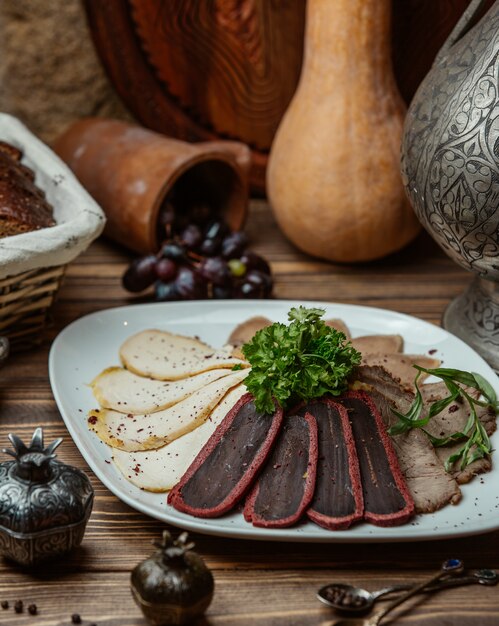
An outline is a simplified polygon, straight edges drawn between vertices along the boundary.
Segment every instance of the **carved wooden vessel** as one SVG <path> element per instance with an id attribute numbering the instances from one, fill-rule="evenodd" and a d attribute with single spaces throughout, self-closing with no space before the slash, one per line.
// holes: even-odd
<path id="1" fill-rule="evenodd" d="M 305 0 L 214 0 L 210 2 L 195 0 L 178 0 L 171 2 L 155 0 L 85 0 L 90 25 L 98 52 L 117 91 L 138 120 L 147 127 L 183 140 L 235 139 L 247 143 L 252 149 L 253 160 L 252 179 L 253 188 L 262 191 L 264 186 L 266 162 L 274 134 L 295 90 L 301 70 L 304 28 Z M 403 97 L 408 102 L 430 66 L 436 53 L 467 4 L 469 0 L 392 0 L 394 17 L 393 52 L 395 74 Z"/>

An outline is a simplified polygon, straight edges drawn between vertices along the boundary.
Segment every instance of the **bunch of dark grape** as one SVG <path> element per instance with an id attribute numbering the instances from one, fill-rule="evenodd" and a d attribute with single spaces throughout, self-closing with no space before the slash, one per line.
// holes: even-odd
<path id="1" fill-rule="evenodd" d="M 170 217 L 170 223 L 163 217 L 165 230 L 168 236 L 157 255 L 151 254 L 133 261 L 123 276 L 123 287 L 132 293 L 141 292 L 153 285 L 156 301 L 188 300 L 212 298 L 218 299 L 241 298 L 265 298 L 271 295 L 273 284 L 270 267 L 264 258 L 249 250 L 247 237 L 243 231 L 232 232 L 223 220 L 219 218 L 211 220 L 185 223 L 185 219 L 179 222 Z"/>

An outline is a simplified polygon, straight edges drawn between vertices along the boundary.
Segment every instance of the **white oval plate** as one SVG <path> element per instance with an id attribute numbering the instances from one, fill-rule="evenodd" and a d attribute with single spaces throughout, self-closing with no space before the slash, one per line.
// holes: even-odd
<path id="1" fill-rule="evenodd" d="M 350 305 L 275 300 L 271 301 L 213 301 L 147 304 L 115 308 L 88 315 L 72 323 L 59 334 L 52 346 L 49 359 L 50 380 L 55 399 L 72 438 L 90 467 L 107 488 L 128 505 L 150 516 L 185 529 L 213 535 L 252 539 L 309 542 L 373 542 L 431 540 L 489 532 L 499 528 L 499 464 L 495 463 L 494 470 L 462 487 L 463 498 L 457 506 L 449 505 L 437 513 L 418 516 L 408 524 L 392 528 L 383 528 L 361 523 L 346 531 L 328 531 L 308 522 L 289 529 L 259 529 L 244 521 L 239 511 L 217 519 L 200 519 L 179 512 L 166 504 L 166 494 L 155 494 L 142 491 L 127 481 L 110 461 L 111 451 L 87 427 L 86 414 L 96 404 L 88 383 L 105 368 L 119 363 L 118 350 L 124 339 L 139 331 L 150 328 L 159 328 L 186 335 L 197 335 L 212 346 L 223 346 L 235 325 L 254 315 L 263 315 L 274 321 L 287 322 L 287 313 L 293 305 L 319 306 L 326 309 L 326 317 L 342 318 L 347 323 L 354 337 L 366 334 L 399 334 L 404 337 L 406 354 L 427 354 L 436 349 L 434 356 L 440 358 L 445 366 L 478 372 L 488 379 L 499 395 L 499 381 L 496 375 L 481 357 L 462 341 L 439 327 L 413 317 L 381 309 Z M 499 432 L 492 437 L 493 446 L 498 448 Z"/>

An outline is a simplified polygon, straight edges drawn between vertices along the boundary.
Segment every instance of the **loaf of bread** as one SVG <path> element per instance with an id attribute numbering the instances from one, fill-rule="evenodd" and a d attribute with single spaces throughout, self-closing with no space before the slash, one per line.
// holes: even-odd
<path id="1" fill-rule="evenodd" d="M 48 227 L 55 225 L 52 206 L 46 200 L 44 192 L 36 186 L 34 172 L 21 163 L 22 152 L 15 147 L 0 141 L 0 238 Z"/>

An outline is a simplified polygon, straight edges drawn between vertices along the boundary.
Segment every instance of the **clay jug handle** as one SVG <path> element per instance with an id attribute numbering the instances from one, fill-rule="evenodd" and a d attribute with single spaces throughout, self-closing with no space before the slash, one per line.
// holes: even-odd
<path id="1" fill-rule="evenodd" d="M 454 28 L 440 50 L 435 59 L 435 64 L 440 63 L 448 53 L 450 49 L 456 43 L 471 29 L 474 19 L 485 4 L 486 0 L 471 0 L 470 4 L 464 12 Z"/>

